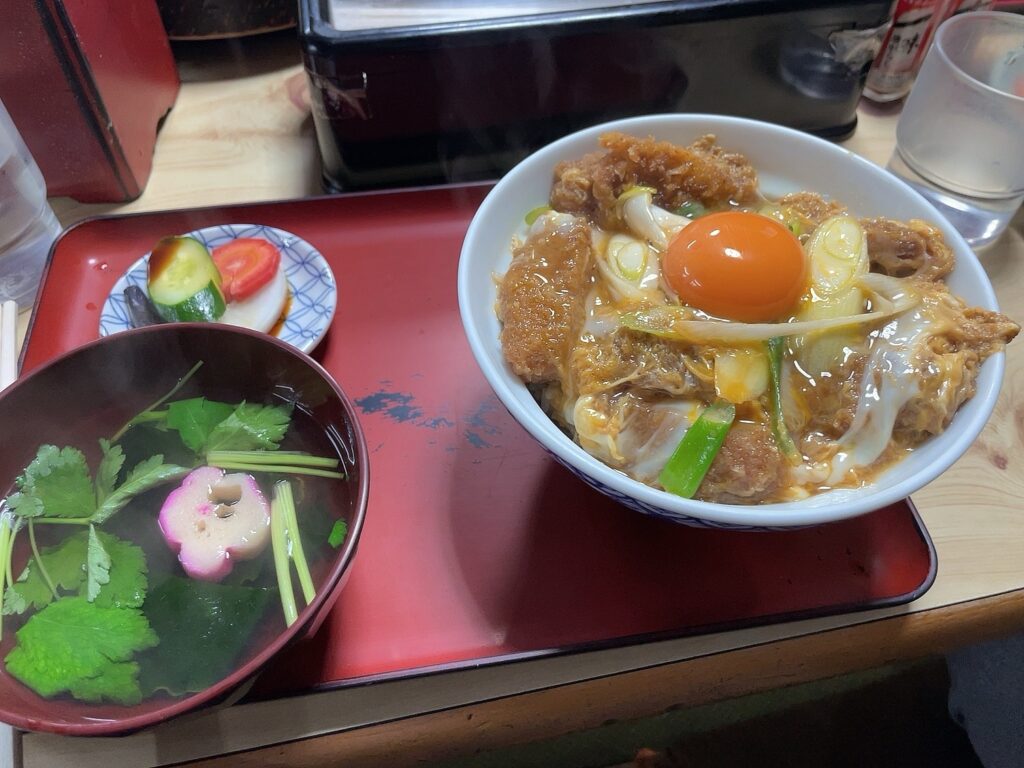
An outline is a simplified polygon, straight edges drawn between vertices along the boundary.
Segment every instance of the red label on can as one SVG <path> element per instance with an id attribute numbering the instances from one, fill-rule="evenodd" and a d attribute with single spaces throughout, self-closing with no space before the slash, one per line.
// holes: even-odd
<path id="1" fill-rule="evenodd" d="M 867 86 L 873 93 L 885 95 L 901 95 L 909 88 L 926 52 L 937 23 L 944 18 L 948 0 L 898 0 L 894 9 L 892 23 L 883 41 L 881 49 L 868 76 Z"/>

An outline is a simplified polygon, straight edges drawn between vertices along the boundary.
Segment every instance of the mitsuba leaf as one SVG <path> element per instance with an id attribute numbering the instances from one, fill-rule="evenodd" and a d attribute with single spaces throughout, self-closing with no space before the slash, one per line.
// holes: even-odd
<path id="1" fill-rule="evenodd" d="M 202 691 L 232 672 L 275 595 L 270 589 L 203 582 L 179 577 L 171 577 L 150 593 L 143 608 L 153 628 L 161 638 L 160 646 L 139 659 L 142 669 L 140 681 L 143 692 L 147 695 L 163 689 L 173 695 Z"/>
<path id="2" fill-rule="evenodd" d="M 106 607 L 116 607 L 137 608 L 143 606 L 148 585 L 148 569 L 145 555 L 141 547 L 100 530 L 97 537 L 110 558 L 109 578 L 99 591 L 98 595 L 95 599 L 96 604 Z"/>
<path id="3" fill-rule="evenodd" d="M 206 451 L 217 450 L 273 450 L 277 449 L 289 426 L 292 407 L 288 405 L 277 406 L 242 403 L 225 419 L 214 428 L 210 434 L 205 447 Z"/>
<path id="4" fill-rule="evenodd" d="M 107 439 L 100 439 L 100 444 L 103 456 L 96 475 L 96 504 L 101 505 L 114 489 L 120 472 L 125 461 L 125 456 L 121 445 L 111 445 Z"/>
<path id="5" fill-rule="evenodd" d="M 8 587 L 3 596 L 2 605 L 0 605 L 0 612 L 4 615 L 21 615 L 28 607 L 28 603 L 23 593 L 16 591 L 12 587 Z"/>
<path id="6" fill-rule="evenodd" d="M 178 432 L 184 444 L 197 453 L 201 453 L 215 428 L 235 411 L 235 405 L 204 399 L 200 397 L 170 403 L 167 410 L 167 426 Z"/>
<path id="7" fill-rule="evenodd" d="M 85 581 L 87 537 L 84 531 L 64 540 L 59 544 L 43 549 L 40 554 L 44 567 L 58 590 L 66 593 L 79 591 Z M 29 607 L 39 610 L 52 601 L 53 596 L 41 575 L 38 564 L 33 557 L 28 563 L 15 583 L 9 586 L 4 597 L 3 613 L 8 614 L 22 613 Z"/>
<path id="8" fill-rule="evenodd" d="M 103 531 L 97 531 L 98 542 L 109 557 L 108 579 L 95 598 L 96 604 L 106 607 L 140 607 L 145 599 L 147 584 L 147 566 L 145 556 L 140 547 Z M 88 598 L 87 565 L 90 535 L 88 531 L 81 531 L 56 545 L 42 549 L 40 556 L 48 574 L 60 594 L 82 594 Z M 20 614 L 30 607 L 37 610 L 43 608 L 53 600 L 53 596 L 42 577 L 37 562 L 32 557 L 17 581 L 7 589 L 4 596 L 3 611 L 5 615 Z"/>
<path id="9" fill-rule="evenodd" d="M 73 698 L 87 702 L 98 702 L 106 700 L 128 705 L 140 702 L 141 691 L 138 680 L 140 670 L 137 662 L 133 661 L 125 663 L 112 663 L 98 676 L 79 679 L 70 684 L 68 689 Z"/>
<path id="10" fill-rule="evenodd" d="M 184 445 L 178 432 L 174 430 L 160 429 L 151 423 L 145 423 L 131 429 L 118 443 L 123 447 L 126 458 L 126 465 L 132 466 L 155 454 L 163 454 L 165 463 L 183 466 L 193 466 L 196 461 L 196 454 Z"/>
<path id="11" fill-rule="evenodd" d="M 137 609 L 103 607 L 82 597 L 68 597 L 52 603 L 30 618 L 17 633 L 17 644 L 5 659 L 8 673 L 44 697 L 52 697 L 66 692 L 83 701 L 94 702 L 105 700 L 127 705 L 138 703 L 143 696 L 138 682 L 138 666 L 134 659 L 136 653 L 157 646 L 158 639 L 142 611 Z"/>
<path id="12" fill-rule="evenodd" d="M 89 602 L 95 601 L 100 591 L 101 587 L 110 581 L 111 558 L 101 542 L 94 526 L 90 524 L 88 532 L 86 570 L 86 597 Z"/>
<path id="13" fill-rule="evenodd" d="M 328 539 L 330 546 L 336 549 L 343 543 L 347 535 L 347 524 L 345 520 L 339 519 L 334 524 L 330 532 Z"/>
<path id="14" fill-rule="evenodd" d="M 158 454 L 139 463 L 129 474 L 123 483 L 106 498 L 96 511 L 92 518 L 93 524 L 99 524 L 104 522 L 121 509 L 136 496 L 166 482 L 184 477 L 191 470 L 187 468 L 171 464 L 164 464 L 162 455 Z"/>
<path id="15" fill-rule="evenodd" d="M 38 450 L 36 456 L 17 480 L 18 490 L 7 499 L 12 512 L 22 517 L 36 517 L 41 516 L 71 518 L 90 516 L 95 507 L 95 496 L 87 463 L 82 452 L 72 447 L 58 448 L 53 445 L 43 445 Z"/>

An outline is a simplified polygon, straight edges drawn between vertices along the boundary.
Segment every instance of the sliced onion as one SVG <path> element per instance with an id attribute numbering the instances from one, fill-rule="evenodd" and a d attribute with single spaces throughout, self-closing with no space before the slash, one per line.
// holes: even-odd
<path id="1" fill-rule="evenodd" d="M 743 403 L 757 399 L 769 388 L 769 360 L 761 346 L 743 347 L 718 348 L 714 352 L 714 377 L 716 393 L 719 397 L 736 404 Z"/>
<path id="2" fill-rule="evenodd" d="M 920 302 L 920 298 L 908 290 L 903 280 L 877 274 L 869 274 L 859 278 L 858 283 L 871 294 L 874 311 L 842 317 L 784 323 L 748 323 L 721 321 L 693 320 L 689 310 L 683 307 L 667 306 L 657 307 L 623 314 L 621 320 L 625 327 L 665 338 L 692 343 L 724 343 L 731 344 L 764 341 L 777 336 L 810 335 L 875 322 L 905 312 Z"/>
<path id="3" fill-rule="evenodd" d="M 849 290 L 854 281 L 868 273 L 869 263 L 866 234 L 858 221 L 846 214 L 829 218 L 816 229 L 806 248 L 810 257 L 811 283 L 817 295 L 824 297 Z"/>
<path id="4" fill-rule="evenodd" d="M 607 259 L 622 277 L 637 284 L 646 273 L 649 248 L 644 242 L 631 237 L 620 234 L 614 234 L 610 239 L 606 247 Z"/>
<path id="5" fill-rule="evenodd" d="M 660 274 L 659 261 L 644 240 L 622 233 L 617 233 L 609 237 L 594 238 L 596 263 L 602 282 L 621 311 L 640 306 L 657 306 L 665 303 L 665 296 L 657 287 Z M 614 322 L 618 323 L 618 314 Z"/>
<path id="6" fill-rule="evenodd" d="M 649 197 L 654 195 L 657 191 L 655 188 L 641 185 L 635 185 L 627 188 L 617 197 L 617 202 L 622 203 L 638 195 L 646 195 Z"/>
<path id="7" fill-rule="evenodd" d="M 634 234 L 648 241 L 659 250 L 664 250 L 668 244 L 668 238 L 655 219 L 652 209 L 652 196 L 650 191 L 645 188 L 639 188 L 641 191 L 625 199 L 622 203 L 623 217 Z"/>
<path id="8" fill-rule="evenodd" d="M 673 213 L 653 204 L 651 207 L 652 214 L 659 227 L 671 238 L 681 230 L 692 223 L 693 219 Z"/>
<path id="9" fill-rule="evenodd" d="M 659 251 L 663 251 L 668 247 L 669 239 L 693 221 L 691 219 L 674 214 L 653 204 L 654 189 L 642 186 L 632 186 L 617 197 L 618 204 L 622 206 L 622 214 L 626 223 L 635 235 L 647 241 Z"/>

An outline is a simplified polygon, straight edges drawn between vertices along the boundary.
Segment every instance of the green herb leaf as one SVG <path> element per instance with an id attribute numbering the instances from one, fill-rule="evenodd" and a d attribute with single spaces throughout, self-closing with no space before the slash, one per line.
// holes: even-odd
<path id="1" fill-rule="evenodd" d="M 176 695 L 201 691 L 220 680 L 232 671 L 274 597 L 273 590 L 204 582 L 178 577 L 171 577 L 150 594 L 143 608 L 153 628 L 162 639 L 160 646 L 142 659 L 141 686 L 147 695 L 160 690 Z M 181 632 L 181 626 L 189 626 L 190 632 Z"/>
<path id="2" fill-rule="evenodd" d="M 148 569 L 145 555 L 141 547 L 100 530 L 97 537 L 110 558 L 109 579 L 103 586 L 95 600 L 96 604 L 106 607 L 137 608 L 143 606 L 148 585 L 147 573 Z"/>
<path id="3" fill-rule="evenodd" d="M 2 608 L 2 615 L 21 615 L 28 607 L 28 603 L 23 593 L 19 591 L 12 585 L 6 589 L 3 597 Z M 46 592 L 47 598 L 51 597 L 49 591 L 43 583 L 43 588 Z"/>
<path id="4" fill-rule="evenodd" d="M 100 525 L 130 502 L 136 496 L 166 482 L 184 477 L 191 470 L 187 468 L 171 464 L 164 464 L 162 455 L 158 454 L 139 463 L 129 474 L 124 483 L 109 495 L 93 516 L 92 522 Z"/>
<path id="5" fill-rule="evenodd" d="M 42 549 L 40 555 L 44 565 L 56 588 L 68 592 L 77 592 L 85 581 L 87 536 L 83 532 L 65 539 L 58 545 Z M 53 597 L 41 575 L 38 566 L 33 557 L 28 563 L 16 582 L 7 589 L 4 598 L 3 611 L 5 615 L 20 614 L 29 607 L 39 610 L 51 602 Z"/>
<path id="6" fill-rule="evenodd" d="M 216 426 L 210 435 L 206 445 L 206 450 L 228 450 L 241 451 L 261 449 L 266 450 L 275 450 L 287 431 L 291 415 L 291 406 L 258 405 L 241 403 L 230 416 Z"/>
<path id="7" fill-rule="evenodd" d="M 208 400 L 200 397 L 170 403 L 167 410 L 167 426 L 177 431 L 185 445 L 197 454 L 201 452 L 214 429 L 234 412 L 235 406 L 225 403 Z"/>
<path id="8" fill-rule="evenodd" d="M 97 531 L 98 542 L 109 558 L 108 580 L 95 598 L 96 604 L 106 607 L 140 607 L 145 599 L 147 584 L 147 567 L 145 555 L 139 546 L 102 531 Z M 47 571 L 59 592 L 88 596 L 87 561 L 89 557 L 90 531 L 81 531 L 56 545 L 42 549 L 40 556 Z M 30 607 L 39 610 L 51 602 L 53 597 L 45 583 L 33 558 L 29 561 L 18 580 L 8 588 L 4 596 L 3 611 L 5 615 L 21 614 Z"/>
<path id="9" fill-rule="evenodd" d="M 76 699 L 88 702 L 97 702 L 108 700 L 128 705 L 141 701 L 141 691 L 138 680 L 140 672 L 138 663 L 133 661 L 126 663 L 113 663 L 107 666 L 100 675 L 79 680 L 69 688 L 71 695 Z"/>
<path id="10" fill-rule="evenodd" d="M 83 596 L 56 601 L 31 617 L 17 633 L 17 645 L 6 657 L 7 670 L 14 677 L 44 697 L 52 697 L 68 691 L 73 697 L 90 702 L 107 700 L 126 705 L 138 703 L 143 698 L 138 683 L 138 664 L 132 660 L 137 652 L 156 646 L 158 639 L 144 614 L 139 609 L 111 608 L 88 602 Z"/>
<path id="11" fill-rule="evenodd" d="M 144 423 L 132 428 L 119 442 L 124 451 L 126 466 L 133 466 L 155 454 L 163 454 L 165 463 L 183 466 L 194 466 L 196 462 L 196 454 L 185 446 L 178 431 L 163 429 L 157 423 Z"/>
<path id="12" fill-rule="evenodd" d="M 95 508 L 95 497 L 88 467 L 84 455 L 76 449 L 69 447 L 60 449 L 52 445 L 44 445 L 39 448 L 36 456 L 17 480 L 19 491 L 8 498 L 9 507 L 20 517 L 62 517 L 66 518 L 87 517 Z"/>
<path id="13" fill-rule="evenodd" d="M 96 505 L 101 505 L 114 489 L 116 482 L 125 460 L 124 452 L 120 445 L 111 446 L 110 442 L 101 438 L 99 442 L 103 453 L 103 458 L 98 469 L 96 479 Z"/>
<path id="14" fill-rule="evenodd" d="M 103 585 L 109 583 L 110 579 L 111 558 L 100 541 L 94 526 L 90 525 L 88 529 L 86 595 L 89 602 L 95 601 Z"/>
<path id="15" fill-rule="evenodd" d="M 111 442 L 117 442 L 137 424 L 155 421 L 160 422 L 166 422 L 166 411 L 157 411 L 158 408 L 182 390 L 185 386 L 202 366 L 204 361 L 199 361 L 188 370 L 167 393 L 127 422 L 111 437 Z"/>
<path id="16" fill-rule="evenodd" d="M 328 538 L 328 542 L 331 547 L 337 549 L 344 541 L 347 535 L 347 524 L 345 520 L 339 519 L 334 524 Z"/>

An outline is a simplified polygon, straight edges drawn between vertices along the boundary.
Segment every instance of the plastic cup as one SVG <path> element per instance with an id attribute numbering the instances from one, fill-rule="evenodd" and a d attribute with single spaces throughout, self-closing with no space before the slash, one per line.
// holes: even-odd
<path id="1" fill-rule="evenodd" d="M 34 300 L 48 253 L 61 228 L 47 200 L 45 181 L 5 108 L 0 102 L 0 301 L 15 300 L 21 308 L 31 306 Z"/>
<path id="2" fill-rule="evenodd" d="M 953 17 L 941 25 L 905 105 L 897 127 L 897 146 L 888 168 L 908 182 L 933 203 L 975 248 L 988 244 L 1000 235 L 1024 199 L 1024 16 L 995 12 L 977 12 Z"/>

